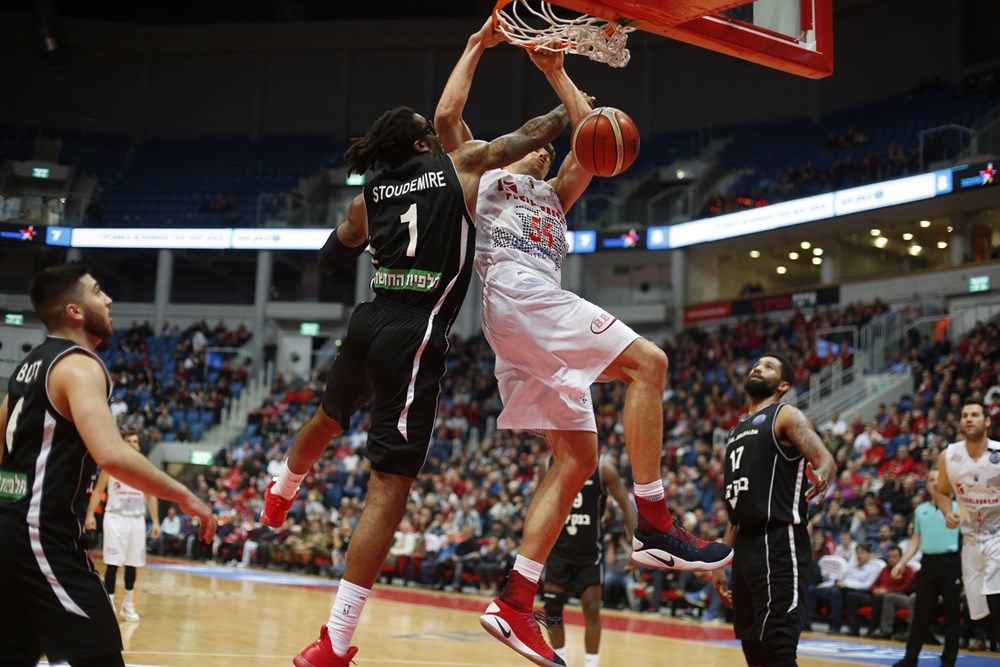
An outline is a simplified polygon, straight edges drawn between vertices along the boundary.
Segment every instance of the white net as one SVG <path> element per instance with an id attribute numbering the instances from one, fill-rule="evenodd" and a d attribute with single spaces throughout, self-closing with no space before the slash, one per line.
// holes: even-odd
<path id="1" fill-rule="evenodd" d="M 613 67 L 623 67 L 629 62 L 630 52 L 626 47 L 627 35 L 636 28 L 621 25 L 615 22 L 584 14 L 571 17 L 558 15 L 550 3 L 536 0 L 514 0 L 508 4 L 495 10 L 494 15 L 497 30 L 511 43 L 516 45 L 578 54 Z"/>

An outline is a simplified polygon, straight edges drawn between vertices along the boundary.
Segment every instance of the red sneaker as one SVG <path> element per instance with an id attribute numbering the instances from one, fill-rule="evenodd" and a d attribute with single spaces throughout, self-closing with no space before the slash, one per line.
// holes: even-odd
<path id="1" fill-rule="evenodd" d="M 275 529 L 281 527 L 285 521 L 290 508 L 297 496 L 298 492 L 291 499 L 287 499 L 272 493 L 272 488 L 277 481 L 272 480 L 265 491 L 264 496 L 264 506 L 261 513 L 260 518 L 261 523 Z"/>
<path id="2" fill-rule="evenodd" d="M 480 618 L 480 623 L 487 632 L 532 662 L 543 667 L 565 667 L 566 663 L 556 654 L 543 637 L 539 625 L 545 617 L 543 612 L 519 611 L 509 605 L 500 598 L 495 598 Z"/>
<path id="3" fill-rule="evenodd" d="M 351 646 L 346 656 L 341 657 L 334 653 L 333 649 L 328 637 L 328 628 L 324 625 L 321 629 L 320 636 L 297 656 L 293 660 L 294 667 L 347 667 L 352 664 L 352 660 L 358 651 L 357 647 Z"/>

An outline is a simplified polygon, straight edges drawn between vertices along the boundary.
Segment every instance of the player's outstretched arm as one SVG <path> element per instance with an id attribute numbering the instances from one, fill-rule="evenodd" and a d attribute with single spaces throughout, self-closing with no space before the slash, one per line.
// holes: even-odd
<path id="1" fill-rule="evenodd" d="M 473 139 L 472 131 L 465 122 L 463 115 L 474 75 L 483 52 L 502 41 L 502 37 L 495 30 L 492 14 L 480 29 L 469 38 L 465 49 L 449 77 L 435 111 L 434 122 L 437 133 L 445 152 L 450 152 L 462 144 Z"/>
<path id="2" fill-rule="evenodd" d="M 580 91 L 564 70 L 564 53 L 560 51 L 535 50 L 528 53 L 531 60 L 543 73 L 562 103 L 566 106 L 571 128 L 575 127 L 593 107 L 593 100 Z M 568 212 L 590 184 L 593 175 L 584 170 L 571 152 L 563 161 L 555 177 L 550 182 L 560 199 L 564 212 Z"/>
<path id="3" fill-rule="evenodd" d="M 837 472 L 836 464 L 832 456 L 801 410 L 792 405 L 788 405 L 779 412 L 775 428 L 779 439 L 791 444 L 802 453 L 808 463 L 806 473 L 813 485 L 805 494 L 807 501 L 817 498 L 821 499 L 825 496 L 828 486 L 835 481 Z"/>
<path id="4" fill-rule="evenodd" d="M 188 489 L 171 477 L 158 469 L 141 454 L 125 444 L 106 400 L 107 388 L 105 373 L 99 361 L 87 355 L 71 354 L 56 363 L 50 370 L 47 389 L 54 407 L 64 416 L 73 421 L 90 454 L 104 471 L 127 484 L 150 494 L 177 502 L 186 513 L 197 516 L 202 520 L 200 538 L 210 542 L 216 530 L 216 523 L 210 509 Z"/>
<path id="5" fill-rule="evenodd" d="M 465 173 L 480 175 L 489 170 L 509 164 L 542 147 L 551 142 L 567 126 L 568 118 L 565 106 L 561 104 L 547 114 L 533 118 L 516 130 L 488 142 L 475 141 L 464 144 L 452 153 L 461 175 Z"/>
<path id="6" fill-rule="evenodd" d="M 480 177 L 486 171 L 507 165 L 548 144 L 566 127 L 568 116 L 564 105 L 560 105 L 547 114 L 529 120 L 522 127 L 515 131 L 488 142 L 471 141 L 464 144 L 451 153 L 461 179 L 470 211 L 475 211 Z"/>

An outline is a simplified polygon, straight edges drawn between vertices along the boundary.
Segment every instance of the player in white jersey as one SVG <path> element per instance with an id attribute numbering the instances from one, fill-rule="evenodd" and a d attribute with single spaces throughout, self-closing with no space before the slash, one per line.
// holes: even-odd
<path id="1" fill-rule="evenodd" d="M 963 404 L 960 427 L 966 439 L 950 444 L 939 456 L 938 494 L 934 501 L 945 516 L 947 528 L 960 527 L 963 538 L 962 559 L 963 579 L 970 616 L 974 621 L 991 615 L 996 629 L 1000 632 L 1000 443 L 987 438 L 990 422 L 989 414 L 981 402 L 970 400 Z M 953 488 L 958 504 L 958 513 L 953 511 L 951 497 Z"/>
<path id="2" fill-rule="evenodd" d="M 608 312 L 561 287 L 561 268 L 566 252 L 566 213 L 590 184 L 591 175 L 569 154 L 553 179 L 546 180 L 555 152 L 548 146 L 482 178 L 476 213 L 476 268 L 483 281 L 483 330 L 496 355 L 496 375 L 504 407 L 497 426 L 545 433 L 553 450 L 553 464 L 536 492 L 525 520 L 522 545 L 503 593 L 479 619 L 489 633 L 538 665 L 565 665 L 542 637 L 531 611 L 543 565 L 557 539 L 576 495 L 597 467 L 598 439 L 590 391 L 593 382 L 617 379 L 628 384 L 624 412 L 625 439 L 632 466 L 639 522 L 633 538 L 633 560 L 651 567 L 710 570 L 722 567 L 732 559 L 732 549 L 722 543 L 701 541 L 674 523 L 665 501 L 660 466 L 663 431 L 662 402 L 667 366 L 665 353 Z M 476 66 L 483 50 L 500 42 L 489 19 L 471 39 L 448 81 L 435 113 L 435 124 L 447 151 L 473 138 L 462 116 Z M 591 109 L 590 100 L 579 91 L 563 69 L 563 53 L 538 50 L 528 53 L 563 102 L 574 125 Z"/>
<path id="3" fill-rule="evenodd" d="M 103 559 L 106 565 L 104 580 L 105 586 L 114 606 L 114 597 L 118 568 L 124 565 L 125 593 L 120 613 L 126 621 L 137 622 L 141 619 L 134 607 L 134 590 L 137 574 L 136 569 L 146 565 L 146 514 L 148 509 L 152 522 L 151 538 L 156 539 L 160 533 L 157 497 L 149 496 L 102 471 L 92 494 L 85 520 L 85 528 L 90 531 L 96 529 L 95 511 L 101 499 L 102 492 L 107 489 L 103 526 Z M 122 434 L 125 443 L 137 451 L 141 450 L 137 432 L 128 431 Z"/>

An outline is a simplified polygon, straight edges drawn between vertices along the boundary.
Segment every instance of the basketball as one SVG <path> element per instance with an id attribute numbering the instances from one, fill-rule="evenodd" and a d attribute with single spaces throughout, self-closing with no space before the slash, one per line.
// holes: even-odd
<path id="1" fill-rule="evenodd" d="M 573 131 L 571 141 L 572 152 L 582 167 L 594 176 L 605 177 L 615 176 L 627 170 L 633 163 L 638 155 L 640 142 L 638 130 L 633 120 L 621 110 L 611 107 L 598 107 L 589 112 L 577 125 Z"/>

